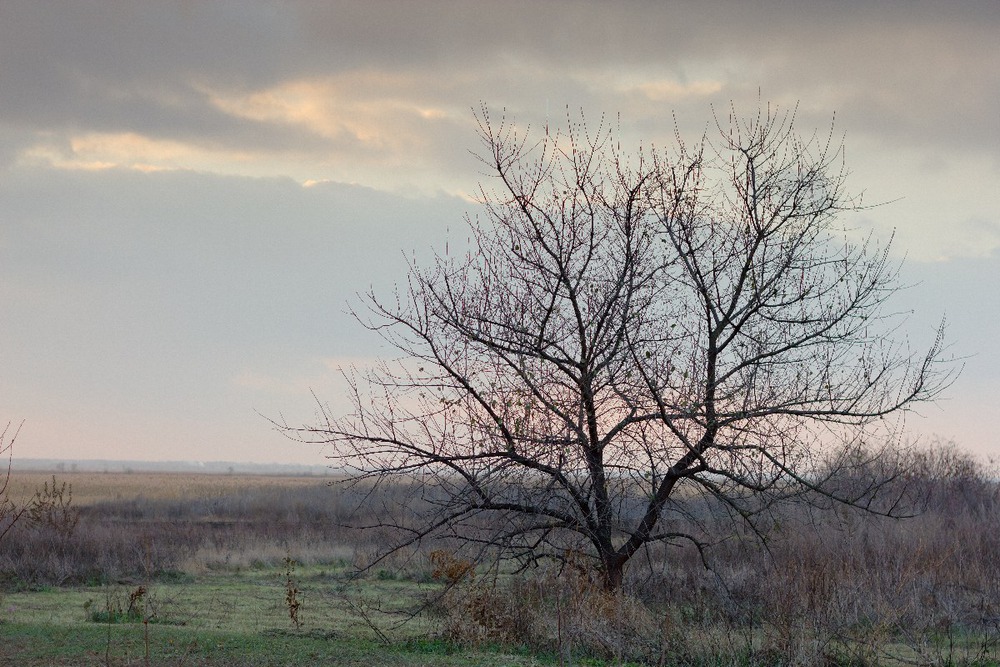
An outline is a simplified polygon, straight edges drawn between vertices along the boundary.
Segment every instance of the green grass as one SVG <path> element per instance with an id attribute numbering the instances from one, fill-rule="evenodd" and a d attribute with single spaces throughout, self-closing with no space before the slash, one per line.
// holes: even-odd
<path id="1" fill-rule="evenodd" d="M 241 665 L 411 665 L 542 665 L 543 659 L 501 651 L 460 649 L 433 636 L 434 620 L 419 615 L 399 627 L 400 612 L 415 611 L 434 586 L 410 581 L 371 579 L 355 584 L 324 567 L 298 568 L 294 575 L 301 591 L 300 628 L 295 630 L 285 605 L 285 572 L 283 568 L 213 571 L 184 581 L 149 584 L 136 613 L 127 613 L 129 598 L 136 585 L 117 585 L 14 592 L 4 595 L 0 608 L 0 663 L 31 667 L 46 665 L 145 665 L 148 651 L 150 665 L 220 666 Z"/>
<path id="2" fill-rule="evenodd" d="M 149 630 L 149 652 L 151 665 L 196 665 L 201 666 L 354 665 L 369 667 L 416 665 L 440 666 L 481 665 L 487 666 L 516 665 L 530 666 L 543 664 L 531 657 L 493 652 L 456 650 L 452 647 L 433 643 L 400 642 L 389 646 L 357 639 L 323 636 L 318 633 L 299 633 L 280 631 L 257 633 L 239 633 L 150 625 Z M 53 626 L 45 624 L 6 623 L 0 626 L 0 663 L 31 667 L 46 665 L 140 665 L 145 663 L 146 645 L 143 625 L 87 626 Z"/>

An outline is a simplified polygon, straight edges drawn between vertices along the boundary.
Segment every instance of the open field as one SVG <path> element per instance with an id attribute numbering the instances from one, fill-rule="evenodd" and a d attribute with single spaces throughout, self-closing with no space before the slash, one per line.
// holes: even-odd
<path id="1" fill-rule="evenodd" d="M 392 643 L 387 644 L 344 603 L 345 592 L 337 577 L 325 568 L 306 568 L 294 573 L 302 591 L 299 628 L 291 623 L 285 601 L 285 570 L 261 567 L 251 571 L 224 571 L 172 583 L 155 583 L 148 587 L 137 619 L 106 623 L 107 606 L 126 606 L 136 586 L 117 584 L 94 587 L 61 588 L 8 594 L 4 600 L 0 637 L 0 664 L 35 665 L 113 665 L 146 664 L 163 665 L 367 665 L 540 665 L 534 657 L 495 651 L 459 651 L 446 643 L 428 639 L 430 628 L 426 623 L 411 623 L 405 632 L 394 632 Z M 419 597 L 419 588 L 410 582 L 372 582 L 365 585 L 365 596 L 409 605 Z"/>
<path id="2" fill-rule="evenodd" d="M 158 501 L 167 500 L 190 500 L 222 497 L 233 493 L 277 487 L 294 488 L 324 486 L 333 478 L 253 475 L 200 474 L 144 472 L 74 472 L 18 471 L 13 474 L 10 481 L 9 493 L 11 498 L 29 500 L 37 490 L 56 476 L 60 484 L 65 482 L 72 487 L 74 503 L 81 507 L 107 501 L 126 501 L 141 498 Z"/>
<path id="3" fill-rule="evenodd" d="M 533 657 L 502 652 L 463 651 L 432 637 L 435 629 L 426 617 L 417 617 L 398 629 L 398 612 L 419 608 L 442 586 L 425 576 L 422 583 L 385 574 L 357 582 L 350 578 L 353 549 L 314 532 L 317 522 L 332 523 L 325 512 L 337 506 L 331 502 L 309 521 L 301 504 L 336 497 L 322 478 L 148 473 L 56 473 L 56 486 L 66 485 L 66 501 L 81 514 L 72 538 L 79 547 L 89 534 L 108 535 L 100 529 L 112 528 L 112 542 L 136 538 L 134 567 L 120 561 L 109 578 L 82 562 L 65 562 L 51 570 L 26 570 L 21 577 L 8 577 L 6 593 L 0 594 L 0 664 L 37 665 L 146 664 L 183 665 L 301 665 L 305 664 L 374 665 L 540 664 Z M 36 490 L 53 487 L 52 472 L 16 473 L 9 488 L 12 499 L 30 500 Z M 181 558 L 170 558 L 143 527 L 162 533 L 165 521 L 183 540 Z M 287 600 L 289 578 L 299 590 L 298 627 L 290 618 Z M 137 618 L 117 618 L 107 610 L 128 610 L 130 597 L 142 586 Z M 382 611 L 365 623 L 359 607 L 377 603 Z M 73 553 L 68 538 L 63 546 L 67 561 L 86 557 L 86 553 Z M 321 564 L 287 567 L 286 556 Z M 33 536 L 26 533 L 11 543 L 22 547 Z M 149 562 L 158 557 L 170 562 Z"/>
<path id="4" fill-rule="evenodd" d="M 378 499 L 335 485 L 325 478 L 145 473 L 55 473 L 14 473 L 10 488 L 13 500 L 43 499 L 42 506 L 0 541 L 0 665 L 141 665 L 192 665 L 533 665 L 537 664 L 776 665 L 1000 665 L 1000 493 L 994 478 L 965 470 L 928 481 L 928 506 L 921 516 L 899 523 L 841 510 L 814 516 L 793 511 L 777 518 L 767 551 L 739 531 L 713 549 L 712 570 L 706 570 L 695 552 L 682 549 L 649 553 L 646 566 L 631 570 L 624 597 L 608 597 L 574 572 L 541 567 L 515 577 L 471 559 L 454 544 L 424 544 L 371 565 L 385 549 L 387 536 L 376 529 L 352 530 L 343 525 L 378 507 Z"/>

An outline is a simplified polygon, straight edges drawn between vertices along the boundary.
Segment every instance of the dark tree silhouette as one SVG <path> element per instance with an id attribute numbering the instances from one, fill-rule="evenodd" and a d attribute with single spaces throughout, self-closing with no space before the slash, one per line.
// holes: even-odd
<path id="1" fill-rule="evenodd" d="M 9 421 L 0 432 L 0 461 L 6 457 L 6 467 L 0 474 L 0 520 L 0 542 L 5 537 L 28 508 L 22 504 L 17 504 L 9 496 L 9 485 L 12 467 L 13 446 L 20 430 L 20 423 L 11 435 L 7 436 L 11 429 L 11 425 Z"/>
<path id="2" fill-rule="evenodd" d="M 858 454 L 898 429 L 897 415 L 938 395 L 952 377 L 939 334 L 926 351 L 911 352 L 886 301 L 900 286 L 888 250 L 872 241 L 852 242 L 837 217 L 861 202 L 845 192 L 841 145 L 831 132 L 802 137 L 793 128 L 794 114 L 765 108 L 750 118 L 716 119 L 712 137 L 689 146 L 678 135 L 670 151 L 646 147 L 626 154 L 605 121 L 594 131 L 571 115 L 559 131 L 546 127 L 536 139 L 505 117 L 495 119 L 485 107 L 478 114 L 482 159 L 492 178 L 480 187 L 483 219 L 470 219 L 470 251 L 459 258 L 441 256 L 428 268 L 412 268 L 407 285 L 388 301 L 368 295 L 369 312 L 359 319 L 399 350 L 400 359 L 369 372 L 349 371 L 355 411 L 342 417 L 323 409 L 322 424 L 289 430 L 296 438 L 329 443 L 335 465 L 353 471 L 352 484 L 407 480 L 405 508 L 382 515 L 377 525 L 399 529 L 400 545 L 435 536 L 455 537 L 527 563 L 541 557 L 584 559 L 607 589 L 619 588 L 629 559 L 655 543 L 707 543 L 720 516 L 753 527 L 757 513 L 781 499 L 814 495 L 890 513 L 893 508 L 872 504 L 879 478 L 853 485 L 824 483 L 849 465 L 871 470 L 871 457 Z"/>

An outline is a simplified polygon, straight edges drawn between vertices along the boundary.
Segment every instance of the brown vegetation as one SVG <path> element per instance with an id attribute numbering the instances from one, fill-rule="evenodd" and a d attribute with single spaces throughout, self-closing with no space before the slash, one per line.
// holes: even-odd
<path id="1" fill-rule="evenodd" d="M 770 514 L 772 524 L 765 543 L 749 530 L 735 530 L 705 555 L 692 546 L 665 548 L 651 553 L 648 567 L 632 569 L 619 595 L 606 592 L 584 567 L 540 568 L 517 578 L 482 579 L 449 591 L 442 601 L 446 634 L 456 640 L 472 643 L 519 641 L 564 655 L 593 655 L 658 664 L 995 664 L 1000 657 L 1000 488 L 995 470 L 986 470 L 968 456 L 947 445 L 906 456 L 908 481 L 921 492 L 921 514 L 904 521 L 876 516 L 852 507 L 818 514 L 799 504 Z"/>
<path id="2" fill-rule="evenodd" d="M 340 509 L 340 499 L 321 479 L 291 478 L 125 474 L 64 474 L 44 481 L 29 506 L 31 511 L 0 548 L 0 575 L 9 583 L 23 585 L 90 583 L 121 580 L 144 580 L 171 573 L 217 567 L 248 567 L 258 564 L 279 564 L 292 548 L 301 562 L 347 560 L 352 552 L 345 547 L 345 512 Z M 17 474 L 11 487 L 25 485 L 26 478 L 41 481 L 44 476 Z"/>
<path id="3" fill-rule="evenodd" d="M 923 664 L 985 664 L 1000 659 L 1000 491 L 995 473 L 952 447 L 940 447 L 901 458 L 909 488 L 918 492 L 921 513 L 912 519 L 894 520 L 847 508 L 819 513 L 799 503 L 770 512 L 767 541 L 738 526 L 703 554 L 691 545 L 651 549 L 646 563 L 628 570 L 621 592 L 608 593 L 576 554 L 566 553 L 561 567 L 549 561 L 513 575 L 509 562 L 491 560 L 487 551 L 463 551 L 461 543 L 446 540 L 426 543 L 370 567 L 368 576 L 406 578 L 441 586 L 434 605 L 443 637 L 464 645 L 516 645 L 559 655 L 565 663 L 586 656 L 655 664 L 890 664 L 899 658 Z M 389 486 L 369 493 L 307 479 L 208 477 L 188 480 L 197 493 L 147 487 L 150 497 L 122 494 L 138 475 L 100 476 L 107 498 L 78 504 L 78 497 L 94 498 L 82 476 L 64 476 L 79 518 L 69 531 L 44 518 L 22 521 L 0 545 L 0 571 L 7 585 L 20 587 L 87 582 L 122 582 L 132 590 L 159 577 L 173 578 L 208 568 L 284 567 L 286 604 L 293 625 L 310 584 L 292 573 L 290 562 L 338 564 L 345 573 L 371 564 L 390 536 L 371 530 L 352 531 L 343 524 L 370 520 L 391 498 L 410 501 L 411 488 Z M 64 487 L 59 475 L 55 483 L 39 476 L 43 498 Z"/>

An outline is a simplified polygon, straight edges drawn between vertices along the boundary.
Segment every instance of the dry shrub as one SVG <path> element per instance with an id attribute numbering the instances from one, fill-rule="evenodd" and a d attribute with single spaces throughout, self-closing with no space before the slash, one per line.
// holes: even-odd
<path id="1" fill-rule="evenodd" d="M 73 534 L 80 520 L 80 513 L 78 508 L 72 506 L 72 487 L 65 482 L 58 484 L 55 475 L 53 475 L 51 489 L 46 481 L 42 489 L 36 490 L 35 495 L 27 508 L 28 520 L 31 526 L 39 530 L 52 532 L 63 539 L 68 540 Z"/>
<path id="2" fill-rule="evenodd" d="M 645 661 L 657 652 L 664 639 L 664 626 L 641 600 L 621 592 L 608 592 L 597 586 L 579 586 L 577 582 L 563 582 L 556 608 L 556 646 L 561 654 L 570 656 L 574 653 L 614 660 Z"/>
<path id="3" fill-rule="evenodd" d="M 658 651 L 662 642 L 663 625 L 640 600 L 619 592 L 609 592 L 581 571 L 571 568 L 544 570 L 534 576 L 519 575 L 495 578 L 489 581 L 476 581 L 466 578 L 449 587 L 438 604 L 444 616 L 444 636 L 450 640 L 465 645 L 493 645 L 524 646 L 545 652 L 620 660 L 645 660 Z"/>
<path id="4" fill-rule="evenodd" d="M 995 472 L 978 466 L 951 449 L 905 459 L 907 483 L 916 487 L 922 513 L 906 520 L 887 519 L 843 506 L 818 512 L 803 503 L 774 508 L 764 544 L 751 529 L 731 524 L 731 534 L 708 550 L 709 570 L 697 549 L 687 544 L 655 546 L 627 574 L 623 592 L 614 595 L 603 590 L 598 577 L 571 553 L 562 554 L 562 569 L 537 569 L 529 574 L 467 577 L 471 563 L 445 550 L 430 558 L 437 579 L 449 585 L 439 604 L 445 636 L 462 644 L 510 644 L 559 655 L 565 664 L 591 657 L 607 661 L 662 665 L 768 666 L 777 665 L 849 665 L 860 667 L 884 664 L 971 665 L 1000 664 L 1000 489 Z"/>
<path id="5" fill-rule="evenodd" d="M 470 582 L 465 585 L 450 587 L 442 597 L 439 604 L 445 616 L 443 633 L 446 638 L 460 644 L 477 646 L 485 644 L 514 645 L 531 645 L 535 643 L 534 629 L 536 625 L 534 610 L 526 607 L 523 600 L 518 599 L 507 590 L 492 583 Z"/>
<path id="6" fill-rule="evenodd" d="M 461 557 L 446 549 L 435 549 L 429 553 L 429 559 L 433 568 L 431 577 L 435 580 L 442 581 L 454 585 L 466 578 L 475 579 L 475 564 L 470 560 Z"/>
<path id="7" fill-rule="evenodd" d="M 432 568 L 431 578 L 445 584 L 446 588 L 438 603 L 437 607 L 444 617 L 443 633 L 449 640 L 468 645 L 497 644 L 507 645 L 529 643 L 534 622 L 530 610 L 525 609 L 524 600 L 519 600 L 497 585 L 496 578 L 490 582 L 475 582 L 475 563 L 444 548 L 438 548 L 427 554 Z"/>
<path id="8" fill-rule="evenodd" d="M 349 561 L 357 547 L 346 539 L 339 519 L 341 510 L 338 495 L 325 485 L 276 487 L 265 486 L 236 490 L 211 497 L 188 497 L 177 499 L 129 498 L 121 500 L 107 500 L 77 507 L 73 488 L 54 479 L 37 490 L 22 519 L 0 543 L 0 582 L 21 586 L 108 582 L 122 579 L 141 580 L 181 569 L 192 572 L 219 567 L 246 567 L 281 564 L 291 550 L 303 564 Z"/>
<path id="9" fill-rule="evenodd" d="M 777 520 L 766 546 L 737 534 L 711 551 L 711 572 L 682 550 L 657 554 L 653 560 L 661 570 L 653 574 L 633 572 L 627 584 L 648 603 L 675 618 L 681 641 L 671 648 L 687 656 L 706 655 L 712 643 L 742 652 L 749 659 L 786 665 L 844 664 L 870 665 L 908 661 L 926 665 L 996 664 L 1000 656 L 1000 537 L 1000 503 L 996 502 L 996 483 L 986 480 L 980 491 L 939 478 L 925 482 L 930 500 L 925 513 L 907 520 L 890 520 L 848 510 L 811 515 L 800 507 L 788 508 Z"/>
<path id="10" fill-rule="evenodd" d="M 190 546 L 183 526 L 148 526 L 125 531 L 119 526 L 81 523 L 69 540 L 52 531 L 22 530 L 16 531 L 0 547 L 0 573 L 8 582 L 23 585 L 63 585 L 85 583 L 91 584 L 126 579 L 147 579 L 166 571 L 175 570 L 187 554 Z"/>

